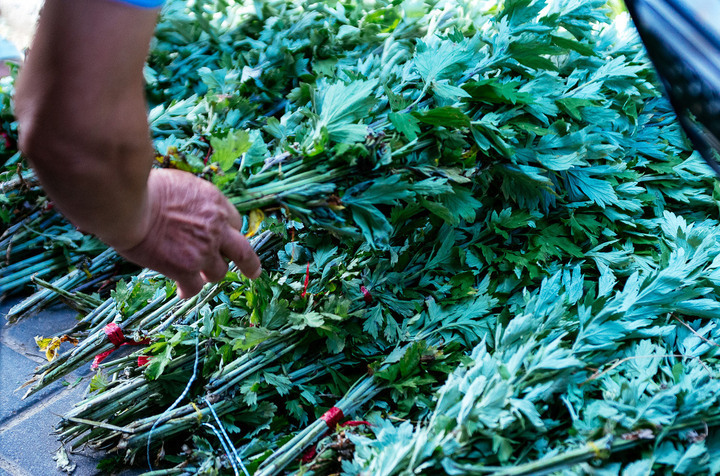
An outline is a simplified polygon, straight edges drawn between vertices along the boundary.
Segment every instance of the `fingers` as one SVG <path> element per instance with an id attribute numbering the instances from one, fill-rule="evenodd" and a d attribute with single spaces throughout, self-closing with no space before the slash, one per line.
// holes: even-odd
<path id="1" fill-rule="evenodd" d="M 254 279 L 260 276 L 262 270 L 260 261 L 248 241 L 240 231 L 227 225 L 222 240 L 222 245 L 216 255 L 209 258 L 204 268 L 198 273 L 188 273 L 176 279 L 178 290 L 178 296 L 182 299 L 190 298 L 200 292 L 205 282 L 214 282 L 221 281 L 225 276 L 228 270 L 228 265 L 222 256 L 224 256 L 235 262 L 242 273 L 249 278 Z"/>
<path id="2" fill-rule="evenodd" d="M 223 237 L 222 245 L 217 255 L 210 258 L 204 269 L 200 273 L 187 275 L 176 279 L 178 287 L 178 294 L 181 299 L 187 299 L 197 294 L 202 288 L 205 282 L 217 282 L 224 278 L 228 269 L 228 265 L 222 256 L 226 257 L 233 261 L 244 275 L 252 279 L 256 279 L 262 273 L 260 261 L 248 241 L 240 231 L 228 226 Z"/>
<path id="3" fill-rule="evenodd" d="M 201 272 L 201 276 L 208 282 L 216 282 L 221 280 L 225 277 L 228 270 L 228 265 L 223 258 L 218 255 L 210 259 L 211 261 Z"/>
<path id="4" fill-rule="evenodd" d="M 188 274 L 180 278 L 176 278 L 178 292 L 178 296 L 182 299 L 187 299 L 197 294 L 201 291 L 204 284 L 205 283 L 199 273 L 193 274 Z"/>
<path id="5" fill-rule="evenodd" d="M 230 202 L 226 200 L 228 216 L 227 220 L 231 227 L 237 230 L 241 230 L 243 226 L 244 221 L 242 217 L 235 207 Z"/>
<path id="6" fill-rule="evenodd" d="M 225 235 L 220 250 L 222 254 L 233 261 L 244 275 L 251 279 L 255 279 L 261 275 L 261 264 L 258 257 L 247 240 L 238 229 L 227 227 Z"/>

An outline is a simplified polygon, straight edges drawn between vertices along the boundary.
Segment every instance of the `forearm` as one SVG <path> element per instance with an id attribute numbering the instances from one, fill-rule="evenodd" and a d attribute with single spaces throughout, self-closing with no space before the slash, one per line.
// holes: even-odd
<path id="1" fill-rule="evenodd" d="M 142 212 L 149 210 L 147 203 L 147 179 L 152 158 L 152 151 L 146 130 L 141 133 L 131 133 L 115 127 L 113 135 L 107 129 L 87 130 L 67 124 L 51 127 L 43 121 L 38 131 L 21 132 L 21 146 L 29 159 L 46 192 L 60 211 L 75 225 L 82 230 L 94 234 L 117 249 L 127 249 L 139 243 L 148 229 L 147 217 Z M 64 131 L 64 126 L 72 127 L 72 131 Z"/>
<path id="2" fill-rule="evenodd" d="M 146 116 L 142 70 L 157 12 L 135 8 L 105 0 L 46 0 L 37 35 L 21 74 L 16 92 L 16 112 L 20 125 L 20 146 L 31 162 L 48 194 L 67 217 L 84 231 L 93 233 L 118 250 L 122 256 L 138 264 L 155 270 L 177 281 L 180 297 L 189 297 L 199 292 L 205 282 L 223 280 L 228 268 L 227 259 L 233 260 L 247 277 L 256 278 L 261 272 L 259 260 L 241 231 L 243 219 L 232 205 L 214 185 L 189 173 L 176 170 L 151 170 L 152 153 Z"/>
<path id="3" fill-rule="evenodd" d="M 20 145 L 32 164 L 48 194 L 64 214 L 81 229 L 92 233 L 118 249 L 130 248 L 141 240 L 148 228 L 147 179 L 152 159 L 152 151 L 148 131 L 142 74 L 143 63 L 154 26 L 155 12 L 131 9 L 100 0 L 48 0 L 40 20 L 38 32 L 19 79 L 16 97 L 16 110 L 20 125 Z"/>

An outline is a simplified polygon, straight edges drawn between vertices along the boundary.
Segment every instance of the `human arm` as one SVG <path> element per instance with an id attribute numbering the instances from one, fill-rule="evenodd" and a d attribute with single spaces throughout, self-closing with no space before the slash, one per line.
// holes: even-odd
<path id="1" fill-rule="evenodd" d="M 213 185 L 185 172 L 165 170 L 151 170 L 153 151 L 149 137 L 142 71 L 158 10 L 135 8 L 108 0 L 46 0 L 37 33 L 19 78 L 15 97 L 21 148 L 30 161 L 46 191 L 63 214 L 80 229 L 94 234 L 132 261 L 156 270 L 177 281 L 180 293 L 184 298 L 196 294 L 205 281 L 221 280 L 227 269 L 223 256 L 234 260 L 244 274 L 254 279 L 260 272 L 260 263 L 247 241 L 238 231 L 243 222 L 240 215 Z"/>

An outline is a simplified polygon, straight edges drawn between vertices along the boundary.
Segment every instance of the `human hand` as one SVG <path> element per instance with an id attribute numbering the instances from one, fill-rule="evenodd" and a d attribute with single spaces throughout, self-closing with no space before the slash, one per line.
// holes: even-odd
<path id="1" fill-rule="evenodd" d="M 214 185 L 187 172 L 165 169 L 153 169 L 148 177 L 148 213 L 145 219 L 147 230 L 142 241 L 131 249 L 117 251 L 130 261 L 159 272 L 176 281 L 178 286 L 178 293 L 181 298 L 188 298 L 198 293 L 206 282 L 215 282 L 223 279 L 229 269 L 225 257 L 233 261 L 244 275 L 252 279 L 257 278 L 261 272 L 260 261 L 247 240 L 240 231 L 244 221 L 238 212 Z"/>

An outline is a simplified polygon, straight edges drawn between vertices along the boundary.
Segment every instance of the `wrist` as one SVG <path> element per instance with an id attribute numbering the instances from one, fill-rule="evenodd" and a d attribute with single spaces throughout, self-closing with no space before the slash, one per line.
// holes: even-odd
<path id="1" fill-rule="evenodd" d="M 125 209 L 121 211 L 121 219 L 115 220 L 103 229 L 95 234 L 99 239 L 119 252 L 127 251 L 135 247 L 145 239 L 149 232 L 156 217 L 154 211 L 153 201 L 146 189 L 134 210 L 130 209 Z"/>

